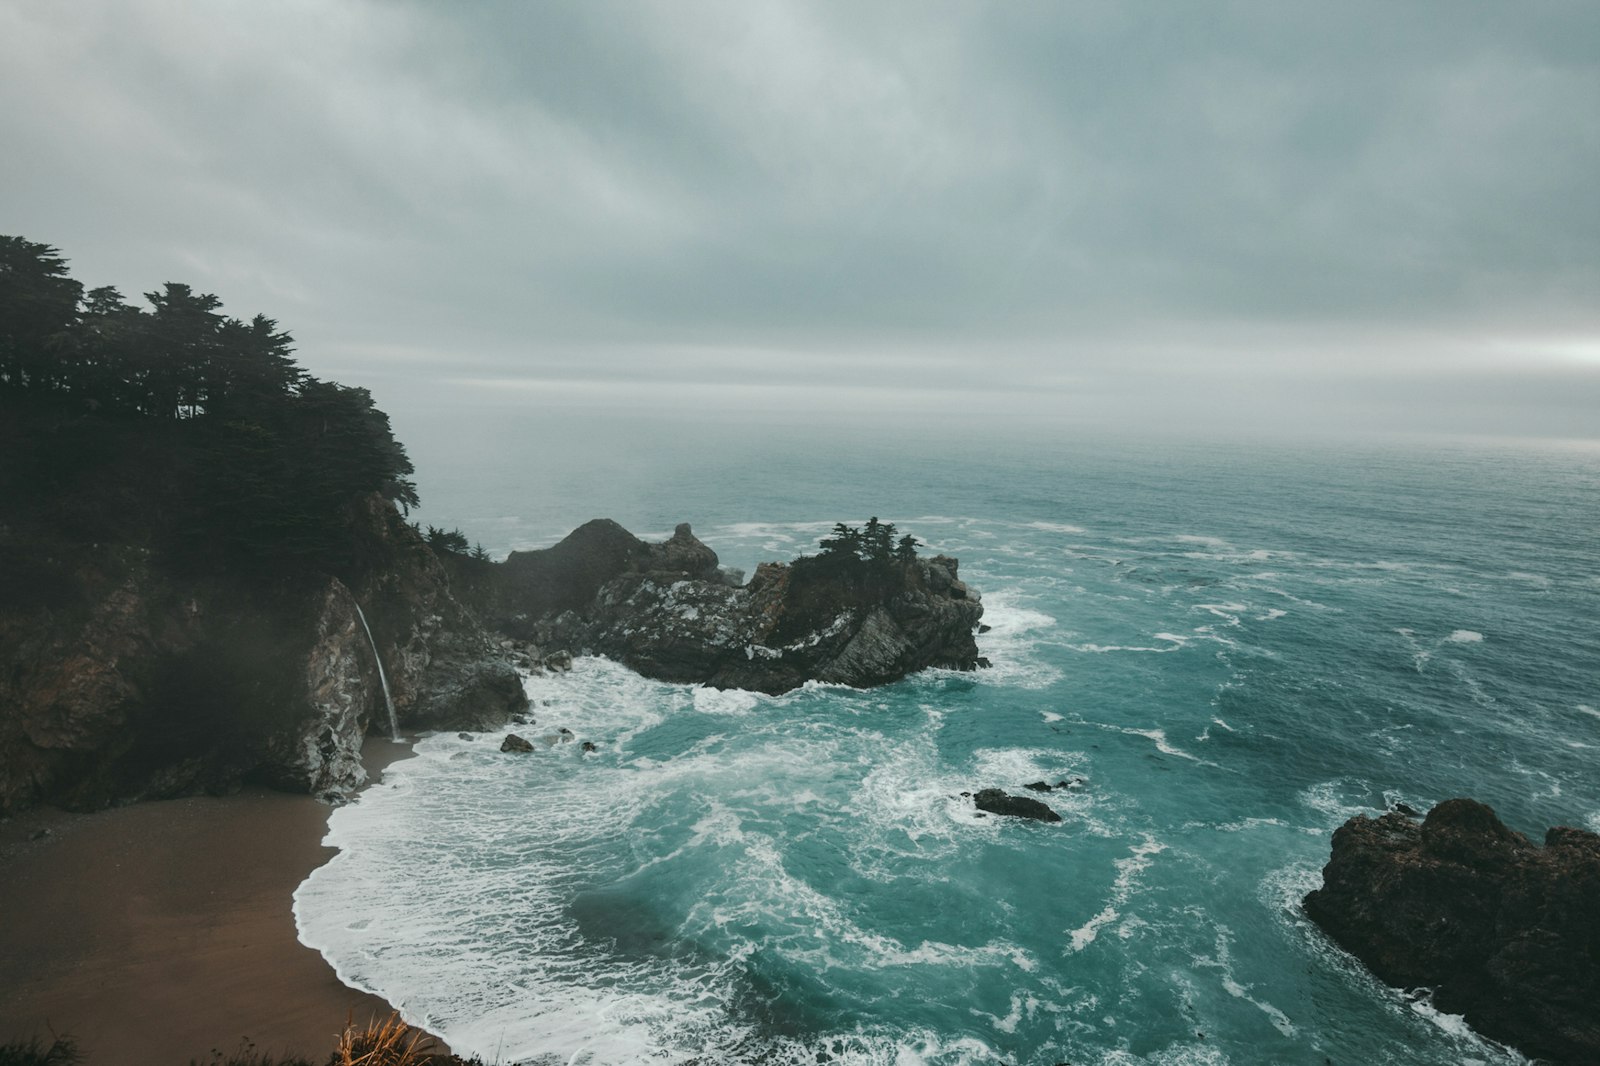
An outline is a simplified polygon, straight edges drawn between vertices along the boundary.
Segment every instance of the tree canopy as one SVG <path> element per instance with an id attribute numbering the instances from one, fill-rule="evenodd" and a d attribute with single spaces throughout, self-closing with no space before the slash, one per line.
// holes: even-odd
<path id="1" fill-rule="evenodd" d="M 57 248 L 20 237 L 0 236 L 0 402 L 52 406 L 98 419 L 168 426 L 190 445 L 198 525 L 221 545 L 291 559 L 329 563 L 337 559 L 347 506 L 358 496 L 373 492 L 407 510 L 418 503 L 411 461 L 368 391 L 313 378 L 295 361 L 292 336 L 264 314 L 246 320 L 227 316 L 218 297 L 173 281 L 143 295 L 147 307 L 132 306 L 114 287 L 85 288 L 71 277 Z"/>

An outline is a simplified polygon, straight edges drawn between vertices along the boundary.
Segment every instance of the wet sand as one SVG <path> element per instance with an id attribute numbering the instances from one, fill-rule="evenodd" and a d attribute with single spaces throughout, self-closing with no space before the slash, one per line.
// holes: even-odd
<path id="1" fill-rule="evenodd" d="M 249 789 L 235 796 L 157 801 L 86 815 L 31 811 L 0 825 L 0 1042 L 54 1033 L 74 1036 L 87 1066 L 175 1066 L 238 1050 L 246 1039 L 263 1052 L 300 1054 L 320 1063 L 328 1055 L 350 1012 L 358 1022 L 389 1015 L 387 1002 L 344 986 L 318 953 L 298 943 L 291 907 L 294 888 L 336 852 L 320 845 L 330 809 L 307 797 Z M 410 747 L 369 739 L 365 755 L 373 777 Z"/>

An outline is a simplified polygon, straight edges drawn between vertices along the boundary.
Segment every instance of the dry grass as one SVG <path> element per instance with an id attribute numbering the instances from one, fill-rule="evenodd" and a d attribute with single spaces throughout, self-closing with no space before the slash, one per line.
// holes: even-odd
<path id="1" fill-rule="evenodd" d="M 413 1028 L 403 1022 L 397 1012 L 384 1021 L 372 1019 L 363 1027 L 358 1027 L 349 1017 L 329 1066 L 430 1066 L 436 1053 L 434 1037 L 422 1030 Z"/>

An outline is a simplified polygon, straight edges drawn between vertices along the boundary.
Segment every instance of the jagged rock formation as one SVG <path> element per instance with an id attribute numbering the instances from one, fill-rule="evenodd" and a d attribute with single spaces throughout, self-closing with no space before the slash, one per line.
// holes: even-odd
<path id="1" fill-rule="evenodd" d="M 987 788 L 979 791 L 974 797 L 975 806 L 980 810 L 998 815 L 1050 822 L 1061 822 L 1061 817 L 1045 803 L 1028 797 L 1013 796 L 998 788 Z"/>
<path id="2" fill-rule="evenodd" d="M 889 682 L 930 666 L 969 670 L 984 665 L 972 636 L 983 614 L 980 597 L 957 578 L 957 560 L 941 557 L 873 566 L 816 566 L 817 560 L 762 564 L 746 586 L 719 569 L 717 556 L 683 523 L 666 543 L 646 544 L 609 519 L 588 522 L 551 549 L 513 553 L 500 567 L 485 607 L 494 623 L 510 634 L 546 645 L 606 655 L 652 678 L 781 694 L 812 679 L 861 687 Z"/>
<path id="3" fill-rule="evenodd" d="M 356 588 L 327 575 L 267 588 L 243 578 L 182 572 L 140 545 L 52 544 L 50 550 L 0 525 L 0 567 L 27 578 L 0 607 L 0 812 L 44 801 L 82 809 L 125 800 L 227 790 L 247 778 L 332 799 L 364 783 L 359 744 L 369 728 L 387 734 L 388 725 L 370 646 L 355 614 L 358 601 L 364 606 L 392 685 L 397 713 L 403 726 L 478 729 L 500 725 L 526 703 L 519 677 L 471 614 L 450 593 L 447 577 L 431 551 L 385 500 L 359 500 L 350 523 L 363 562 L 352 570 Z"/>
<path id="4" fill-rule="evenodd" d="M 1600 878 L 1600 835 L 1562 826 L 1548 830 L 1543 848 L 1505 826 L 1489 807 L 1468 799 L 1452 799 L 1434 808 L 1420 825 L 1401 813 L 1352 819 L 1335 832 L 1323 887 L 1306 896 L 1304 910 L 1325 932 L 1391 986 L 1434 988 L 1434 1004 L 1443 1011 L 1462 1014 L 1476 1030 L 1539 1058 L 1564 1063 L 1600 1063 Z"/>

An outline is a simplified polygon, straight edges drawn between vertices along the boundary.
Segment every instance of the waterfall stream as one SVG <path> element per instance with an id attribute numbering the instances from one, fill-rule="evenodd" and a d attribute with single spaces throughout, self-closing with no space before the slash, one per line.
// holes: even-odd
<path id="1" fill-rule="evenodd" d="M 385 671 L 375 640 L 359 603 L 355 603 L 356 613 L 365 632 L 374 657 L 388 715 L 391 732 L 391 739 L 397 742 L 401 740 L 396 714 Z"/>

